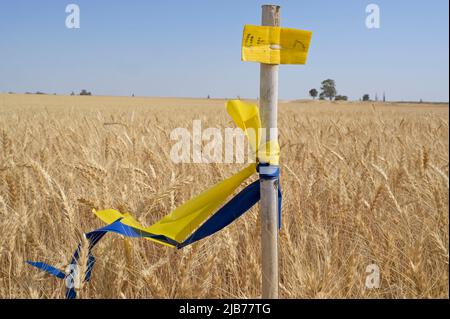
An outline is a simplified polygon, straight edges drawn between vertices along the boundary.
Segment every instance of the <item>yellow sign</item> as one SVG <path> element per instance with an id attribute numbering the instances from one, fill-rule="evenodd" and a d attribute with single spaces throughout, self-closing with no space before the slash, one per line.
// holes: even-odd
<path id="1" fill-rule="evenodd" d="M 242 47 L 242 61 L 248 61 L 269 64 L 305 64 L 312 35 L 312 31 L 307 31 L 287 28 L 263 26 L 245 25 L 243 34 Z"/>

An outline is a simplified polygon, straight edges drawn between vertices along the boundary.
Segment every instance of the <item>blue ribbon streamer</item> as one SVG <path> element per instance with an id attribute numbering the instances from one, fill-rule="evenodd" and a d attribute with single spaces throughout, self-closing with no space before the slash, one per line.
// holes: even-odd
<path id="1" fill-rule="evenodd" d="M 165 236 L 148 233 L 136 229 L 128 225 L 121 223 L 121 218 L 111 224 L 86 234 L 86 238 L 89 242 L 89 248 L 88 259 L 86 267 L 85 282 L 90 280 L 93 268 L 95 264 L 95 258 L 92 254 L 92 250 L 95 246 L 103 237 L 106 233 L 111 232 L 134 238 L 147 237 L 173 245 L 179 249 L 205 238 L 217 232 L 232 223 L 246 212 L 260 200 L 260 181 L 259 179 L 246 187 L 213 215 L 183 242 L 179 243 Z M 70 276 L 74 276 L 71 273 L 67 274 L 52 266 L 42 262 L 37 262 L 27 261 L 28 264 L 44 271 L 57 278 L 66 280 Z M 279 179 L 279 167 L 275 166 L 259 164 L 258 169 L 260 173 L 260 179 Z M 278 226 L 281 230 L 281 218 L 282 196 L 280 186 L 278 184 Z M 80 243 L 71 259 L 71 265 L 77 265 L 81 247 Z M 76 290 L 72 287 L 68 287 L 66 291 L 66 299 L 76 299 Z"/>

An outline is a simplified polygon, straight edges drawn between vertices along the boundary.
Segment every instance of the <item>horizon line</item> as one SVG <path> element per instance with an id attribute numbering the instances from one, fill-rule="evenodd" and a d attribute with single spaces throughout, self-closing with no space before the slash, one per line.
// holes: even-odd
<path id="1" fill-rule="evenodd" d="M 179 96 L 135 95 L 101 95 L 103 94 L 95 95 L 94 94 L 86 95 L 75 94 L 75 95 L 59 93 L 47 93 L 39 91 L 35 92 L 11 92 L 0 92 L 0 95 L 26 95 L 49 96 L 81 97 L 106 97 L 129 98 L 142 98 L 165 99 L 184 99 L 215 100 L 234 100 L 232 99 L 244 100 L 259 101 L 259 98 L 239 97 L 209 97 Z M 379 99 L 377 100 L 362 101 L 361 99 L 350 99 L 346 101 L 332 100 L 327 99 L 323 100 L 308 98 L 299 98 L 297 99 L 279 99 L 279 102 L 285 103 L 300 102 L 344 102 L 387 103 L 400 103 L 423 104 L 449 104 L 449 101 L 444 101 L 438 100 L 434 101 L 424 100 L 388 100 L 384 101 Z"/>

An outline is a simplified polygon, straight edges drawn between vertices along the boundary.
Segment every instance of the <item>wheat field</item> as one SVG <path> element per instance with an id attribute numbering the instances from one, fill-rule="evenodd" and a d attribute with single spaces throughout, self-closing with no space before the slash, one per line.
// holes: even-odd
<path id="1" fill-rule="evenodd" d="M 309 102 L 280 102 L 279 115 L 283 201 L 283 219 L 280 234 L 280 295 L 284 298 L 449 298 L 449 148 L 448 105 L 416 104 Z M 193 119 L 201 119 L 203 125 L 220 128 L 234 127 L 224 108 L 225 100 L 101 97 L 76 97 L 21 95 L 0 95 L 0 298 L 64 298 L 64 283 L 25 264 L 26 259 L 44 261 L 63 269 L 84 234 L 103 225 L 93 214 L 92 209 L 112 208 L 131 213 L 148 226 L 191 197 L 242 168 L 243 164 L 173 164 L 169 155 L 171 147 L 170 132 L 177 127 L 191 128 Z M 91 282 L 80 287 L 78 293 L 80 298 L 256 298 L 261 296 L 260 247 L 260 225 L 257 205 L 235 223 L 211 237 L 179 251 L 141 239 L 129 239 L 110 233 L 92 251 L 97 259 Z M 379 265 L 381 284 L 377 289 L 366 289 L 366 267 L 371 264 Z"/>

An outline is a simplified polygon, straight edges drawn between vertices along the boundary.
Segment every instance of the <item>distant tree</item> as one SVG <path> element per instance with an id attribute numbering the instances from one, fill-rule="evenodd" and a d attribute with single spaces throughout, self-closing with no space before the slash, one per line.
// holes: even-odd
<path id="1" fill-rule="evenodd" d="M 322 91 L 319 95 L 319 100 L 325 100 L 325 96 L 323 92 Z"/>
<path id="2" fill-rule="evenodd" d="M 211 98 L 210 95 L 207 95 L 207 99 L 210 99 Z"/>
<path id="3" fill-rule="evenodd" d="M 364 94 L 362 98 L 362 101 L 370 101 L 370 95 L 368 94 Z"/>
<path id="4" fill-rule="evenodd" d="M 80 96 L 90 96 L 92 95 L 90 91 L 89 93 L 88 91 L 84 89 L 80 92 Z"/>
<path id="5" fill-rule="evenodd" d="M 38 91 L 34 94 L 40 95 L 44 95 L 46 93 Z"/>
<path id="6" fill-rule="evenodd" d="M 72 91 L 70 95 L 73 96 L 76 94 Z"/>
<path id="7" fill-rule="evenodd" d="M 348 97 L 343 95 L 336 95 L 335 100 L 336 101 L 347 101 L 348 99 Z"/>
<path id="8" fill-rule="evenodd" d="M 309 95 L 314 99 L 318 96 L 318 91 L 314 88 L 309 91 Z"/>
<path id="9" fill-rule="evenodd" d="M 331 79 L 326 79 L 328 80 L 324 80 L 321 84 L 321 89 L 324 97 L 329 98 L 330 101 L 334 98 L 337 92 L 336 89 L 335 85 L 335 81 Z"/>

